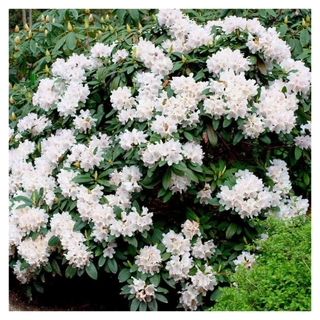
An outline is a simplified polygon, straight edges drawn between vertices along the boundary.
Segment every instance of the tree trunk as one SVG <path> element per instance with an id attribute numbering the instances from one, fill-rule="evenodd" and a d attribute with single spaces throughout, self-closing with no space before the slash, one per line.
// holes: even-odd
<path id="1" fill-rule="evenodd" d="M 29 24 L 31 30 L 32 28 L 32 9 L 29 9 Z"/>
<path id="2" fill-rule="evenodd" d="M 26 13 L 25 9 L 22 9 L 22 19 L 23 25 L 24 27 L 27 22 L 26 21 Z"/>

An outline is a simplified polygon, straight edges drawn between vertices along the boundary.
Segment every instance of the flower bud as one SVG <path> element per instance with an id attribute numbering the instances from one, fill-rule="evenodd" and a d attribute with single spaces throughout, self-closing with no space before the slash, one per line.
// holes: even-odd
<path id="1" fill-rule="evenodd" d="M 141 30 L 143 28 L 140 22 L 138 24 L 138 29 Z"/>
<path id="2" fill-rule="evenodd" d="M 133 56 L 132 57 L 134 61 L 136 57 L 136 55 L 137 47 L 134 47 L 133 52 Z"/>
<path id="3" fill-rule="evenodd" d="M 172 53 L 173 51 L 173 45 L 172 43 L 169 49 L 169 53 Z"/>
<path id="4" fill-rule="evenodd" d="M 18 45 L 20 43 L 20 39 L 18 35 L 14 40 L 15 45 Z"/>
<path id="5" fill-rule="evenodd" d="M 12 112 L 11 117 L 12 121 L 15 121 L 17 118 L 14 112 Z"/>
<path id="6" fill-rule="evenodd" d="M 49 23 L 50 22 L 50 18 L 48 14 L 46 17 L 46 22 Z"/>
<path id="7" fill-rule="evenodd" d="M 102 16 L 100 20 L 100 21 L 102 25 L 105 21 L 103 17 Z"/>
<path id="8" fill-rule="evenodd" d="M 183 54 L 182 57 L 182 62 L 185 63 L 187 62 L 187 60 L 185 56 Z"/>
<path id="9" fill-rule="evenodd" d="M 46 49 L 45 56 L 48 56 L 46 57 L 50 56 L 50 53 L 48 49 Z"/>
<path id="10" fill-rule="evenodd" d="M 18 47 L 15 45 L 14 49 L 15 51 L 19 51 Z"/>
<path id="11" fill-rule="evenodd" d="M 49 72 L 49 69 L 47 65 L 45 67 L 45 71 L 48 75 Z"/>
<path id="12" fill-rule="evenodd" d="M 306 20 L 307 23 L 310 23 L 311 19 L 310 19 L 309 15 L 307 15 Z"/>
<path id="13" fill-rule="evenodd" d="M 108 20 L 109 22 L 109 15 L 107 14 L 105 18 L 107 22 Z"/>
<path id="14" fill-rule="evenodd" d="M 73 163 L 74 166 L 78 168 L 80 168 L 80 163 L 77 161 Z"/>
<path id="15" fill-rule="evenodd" d="M 29 91 L 28 93 L 28 98 L 31 99 L 32 99 L 32 95 Z"/>
<path id="16" fill-rule="evenodd" d="M 70 22 L 68 22 L 67 28 L 69 32 L 72 32 L 73 30 L 72 26 Z"/>
<path id="17" fill-rule="evenodd" d="M 152 16 L 153 20 L 157 22 L 157 19 L 155 15 L 153 13 Z"/>
<path id="18" fill-rule="evenodd" d="M 128 34 L 131 33 L 131 29 L 129 25 L 130 24 L 126 24 L 126 29 Z"/>
<path id="19" fill-rule="evenodd" d="M 20 32 L 18 31 L 20 30 L 18 26 L 16 24 L 14 31 L 14 32 L 18 33 L 16 32 Z"/>
<path id="20" fill-rule="evenodd" d="M 33 36 L 31 30 L 29 30 L 28 34 L 28 38 L 31 39 L 32 39 Z"/>
<path id="21" fill-rule="evenodd" d="M 48 32 L 47 28 L 44 32 L 44 36 L 47 37 L 48 33 Z"/>
<path id="22" fill-rule="evenodd" d="M 284 23 L 287 24 L 288 22 L 288 16 L 286 16 L 284 20 Z"/>
<path id="23" fill-rule="evenodd" d="M 43 16 L 42 14 L 40 19 L 42 22 L 46 20 L 45 19 L 44 14 Z"/>
<path id="24" fill-rule="evenodd" d="M 55 23 L 56 21 L 54 17 L 52 20 L 52 23 Z"/>
<path id="25" fill-rule="evenodd" d="M 9 89 L 12 88 L 12 85 L 9 81 Z"/>
<path id="26" fill-rule="evenodd" d="M 104 30 L 105 32 L 105 26 L 103 24 L 101 28 L 103 32 Z"/>
<path id="27" fill-rule="evenodd" d="M 85 13 L 86 15 L 90 15 L 90 9 L 85 9 Z"/>
<path id="28" fill-rule="evenodd" d="M 91 14 L 90 14 L 88 19 L 89 21 L 89 23 L 93 23 L 94 21 L 93 15 Z"/>
<path id="29" fill-rule="evenodd" d="M 87 20 L 85 18 L 85 21 L 84 26 L 85 30 L 88 30 L 89 29 L 89 25 Z"/>
<path id="30" fill-rule="evenodd" d="M 14 84 L 13 89 L 15 91 L 17 91 L 17 87 L 16 84 Z"/>
<path id="31" fill-rule="evenodd" d="M 94 181 L 97 181 L 98 177 L 98 173 L 96 170 L 94 173 Z"/>
<path id="32" fill-rule="evenodd" d="M 303 18 L 302 20 L 302 27 L 305 28 L 306 26 L 306 22 Z"/>
<path id="33" fill-rule="evenodd" d="M 109 30 L 112 32 L 114 29 L 110 24 L 109 26 Z"/>
<path id="34" fill-rule="evenodd" d="M 10 104 L 14 104 L 15 102 L 13 98 L 12 99 L 12 95 L 9 100 Z"/>
<path id="35" fill-rule="evenodd" d="M 24 28 L 28 33 L 30 29 L 27 23 L 24 25 Z"/>

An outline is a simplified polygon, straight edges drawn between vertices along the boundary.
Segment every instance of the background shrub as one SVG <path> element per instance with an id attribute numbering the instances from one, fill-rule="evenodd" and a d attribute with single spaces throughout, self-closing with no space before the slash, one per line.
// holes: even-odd
<path id="1" fill-rule="evenodd" d="M 234 285 L 223 288 L 221 297 L 217 299 L 217 303 L 209 310 L 216 311 L 311 311 L 311 225 L 310 218 L 305 219 L 293 219 L 289 221 L 281 221 L 273 219 L 266 220 L 265 231 L 269 237 L 263 241 L 259 241 L 255 244 L 260 248 L 256 253 L 258 257 L 256 260 L 258 264 L 250 270 L 241 267 L 232 275 L 231 280 Z M 255 249 L 254 245 L 246 249 Z"/>

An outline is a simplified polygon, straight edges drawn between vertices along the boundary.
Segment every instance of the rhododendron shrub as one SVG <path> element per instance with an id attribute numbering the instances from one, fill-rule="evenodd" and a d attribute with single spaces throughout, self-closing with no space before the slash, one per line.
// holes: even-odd
<path id="1" fill-rule="evenodd" d="M 288 44 L 281 39 L 275 29 L 263 27 L 257 19 L 249 20 L 232 16 L 199 24 L 179 10 L 160 10 L 152 24 L 133 29 L 124 26 L 104 33 L 81 54 L 74 53 L 65 59 L 59 58 L 53 63 L 49 75 L 38 80 L 29 114 L 22 114 L 10 123 L 10 188 L 9 247 L 10 263 L 18 280 L 39 290 L 40 282 L 53 273 L 69 278 L 86 273 L 95 280 L 100 272 L 114 273 L 123 285 L 121 293 L 128 298 L 131 310 L 158 310 L 158 303 L 166 303 L 168 291 L 177 293 L 177 306 L 186 310 L 197 310 L 216 294 L 219 287 L 227 284 L 226 270 L 234 270 L 239 264 L 254 265 L 254 254 L 242 251 L 247 243 L 260 236 L 260 230 L 252 222 L 253 218 L 266 219 L 271 215 L 281 220 L 306 214 L 310 204 L 304 194 L 293 188 L 289 169 L 300 160 L 307 166 L 310 155 L 311 124 L 302 108 L 310 103 L 311 74 L 308 67 L 292 58 Z M 274 150 L 285 149 L 278 159 Z"/>

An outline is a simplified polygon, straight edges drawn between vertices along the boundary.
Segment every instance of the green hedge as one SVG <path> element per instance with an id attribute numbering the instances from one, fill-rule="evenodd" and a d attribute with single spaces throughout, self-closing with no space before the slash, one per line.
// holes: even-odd
<path id="1" fill-rule="evenodd" d="M 214 311 L 311 311 L 311 224 L 309 219 L 296 219 L 288 222 L 269 219 L 267 223 L 267 232 L 269 236 L 267 240 L 259 242 L 261 254 L 257 260 L 258 264 L 249 271 L 240 266 L 232 278 L 235 284 L 229 287 L 222 289 L 223 293 L 213 308 L 209 310 Z"/>

